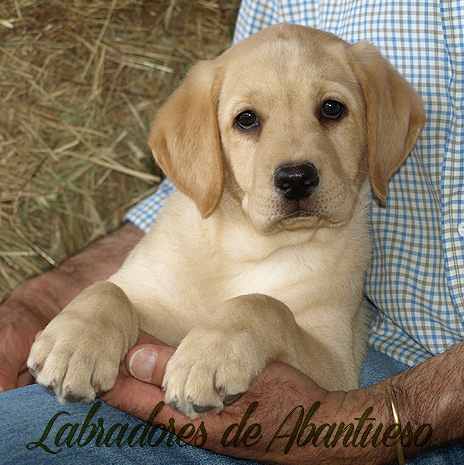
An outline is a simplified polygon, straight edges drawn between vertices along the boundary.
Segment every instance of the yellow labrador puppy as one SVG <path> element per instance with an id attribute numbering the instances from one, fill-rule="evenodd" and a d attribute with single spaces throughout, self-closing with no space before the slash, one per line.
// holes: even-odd
<path id="1" fill-rule="evenodd" d="M 167 401 L 193 418 L 207 411 L 219 411 L 247 389 L 255 376 L 271 361 L 289 362 L 329 390 L 357 388 L 365 346 L 365 319 L 362 303 L 364 278 L 370 255 L 369 213 L 370 183 L 378 199 L 386 200 L 388 180 L 407 157 L 425 120 L 421 102 L 411 87 L 371 44 L 363 42 L 351 45 L 329 33 L 284 23 L 267 29 L 232 47 L 215 60 L 200 62 L 160 110 L 151 130 L 150 144 L 156 160 L 180 191 L 172 196 L 153 230 L 143 239 L 114 277 L 89 287 L 57 316 L 33 345 L 28 364 L 40 383 L 54 392 L 61 402 L 77 400 L 92 401 L 97 393 L 113 388 L 119 365 L 142 329 L 178 349 L 168 364 L 164 382 Z"/>

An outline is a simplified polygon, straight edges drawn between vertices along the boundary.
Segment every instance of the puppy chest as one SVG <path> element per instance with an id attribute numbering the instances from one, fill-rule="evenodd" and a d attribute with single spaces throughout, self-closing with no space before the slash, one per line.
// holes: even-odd
<path id="1" fill-rule="evenodd" d="M 316 289 L 320 290 L 322 286 L 330 280 L 327 267 L 321 267 L 320 260 L 315 260 L 305 253 L 297 252 L 285 252 L 258 262 L 239 265 L 236 269 L 230 271 L 223 283 L 226 293 L 231 296 L 258 293 L 266 294 L 287 302 L 295 297 L 299 300 L 304 299 L 306 295 L 313 294 Z"/>

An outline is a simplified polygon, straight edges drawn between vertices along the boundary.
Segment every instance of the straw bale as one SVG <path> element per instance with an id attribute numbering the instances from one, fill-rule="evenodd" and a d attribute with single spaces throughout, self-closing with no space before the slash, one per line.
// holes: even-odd
<path id="1" fill-rule="evenodd" d="M 161 174 L 152 161 L 147 146 L 147 129 L 157 107 L 179 82 L 193 62 L 214 57 L 230 45 L 239 0 L 10 0 L 0 5 L 0 300 L 23 280 L 57 264 L 95 239 L 118 227 L 126 210 L 157 187 Z"/>

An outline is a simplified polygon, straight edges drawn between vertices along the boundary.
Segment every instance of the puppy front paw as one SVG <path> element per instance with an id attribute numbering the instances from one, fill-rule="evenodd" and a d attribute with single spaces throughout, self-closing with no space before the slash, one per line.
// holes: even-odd
<path id="1" fill-rule="evenodd" d="M 194 419 L 208 412 L 219 413 L 223 408 L 236 400 L 247 390 L 254 377 L 264 369 L 265 363 L 252 355 L 258 353 L 253 346 L 255 342 L 249 340 L 243 335 L 232 337 L 220 331 L 211 331 L 200 328 L 196 328 L 190 332 L 180 345 L 167 365 L 163 386 L 166 392 L 165 399 L 177 410 Z"/>
<path id="2" fill-rule="evenodd" d="M 59 402 L 63 404 L 67 402 L 91 402 L 98 396 L 111 389 L 114 385 L 119 370 L 120 356 L 116 351 L 108 350 L 102 342 L 103 337 L 90 322 L 80 321 L 61 321 L 57 317 L 44 331 L 33 345 L 27 362 L 29 369 L 36 379 L 43 387 L 56 396 Z"/>
<path id="3" fill-rule="evenodd" d="M 135 344 L 138 332 L 138 323 L 135 309 L 123 291 L 115 284 L 108 281 L 102 281 L 94 284 L 86 289 L 69 304 L 57 317 L 53 319 L 33 345 L 27 364 L 31 372 L 39 383 L 56 396 L 61 403 L 82 401 L 91 402 L 98 396 L 109 390 L 114 386 L 118 373 L 120 364 L 130 347 Z"/>

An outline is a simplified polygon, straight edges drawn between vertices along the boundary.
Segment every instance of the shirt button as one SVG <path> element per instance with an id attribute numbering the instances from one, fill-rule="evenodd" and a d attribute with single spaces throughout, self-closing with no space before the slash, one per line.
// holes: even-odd
<path id="1" fill-rule="evenodd" d="M 463 221 L 460 225 L 459 223 L 458 230 L 459 234 L 463 237 L 464 237 L 464 223 Z"/>

